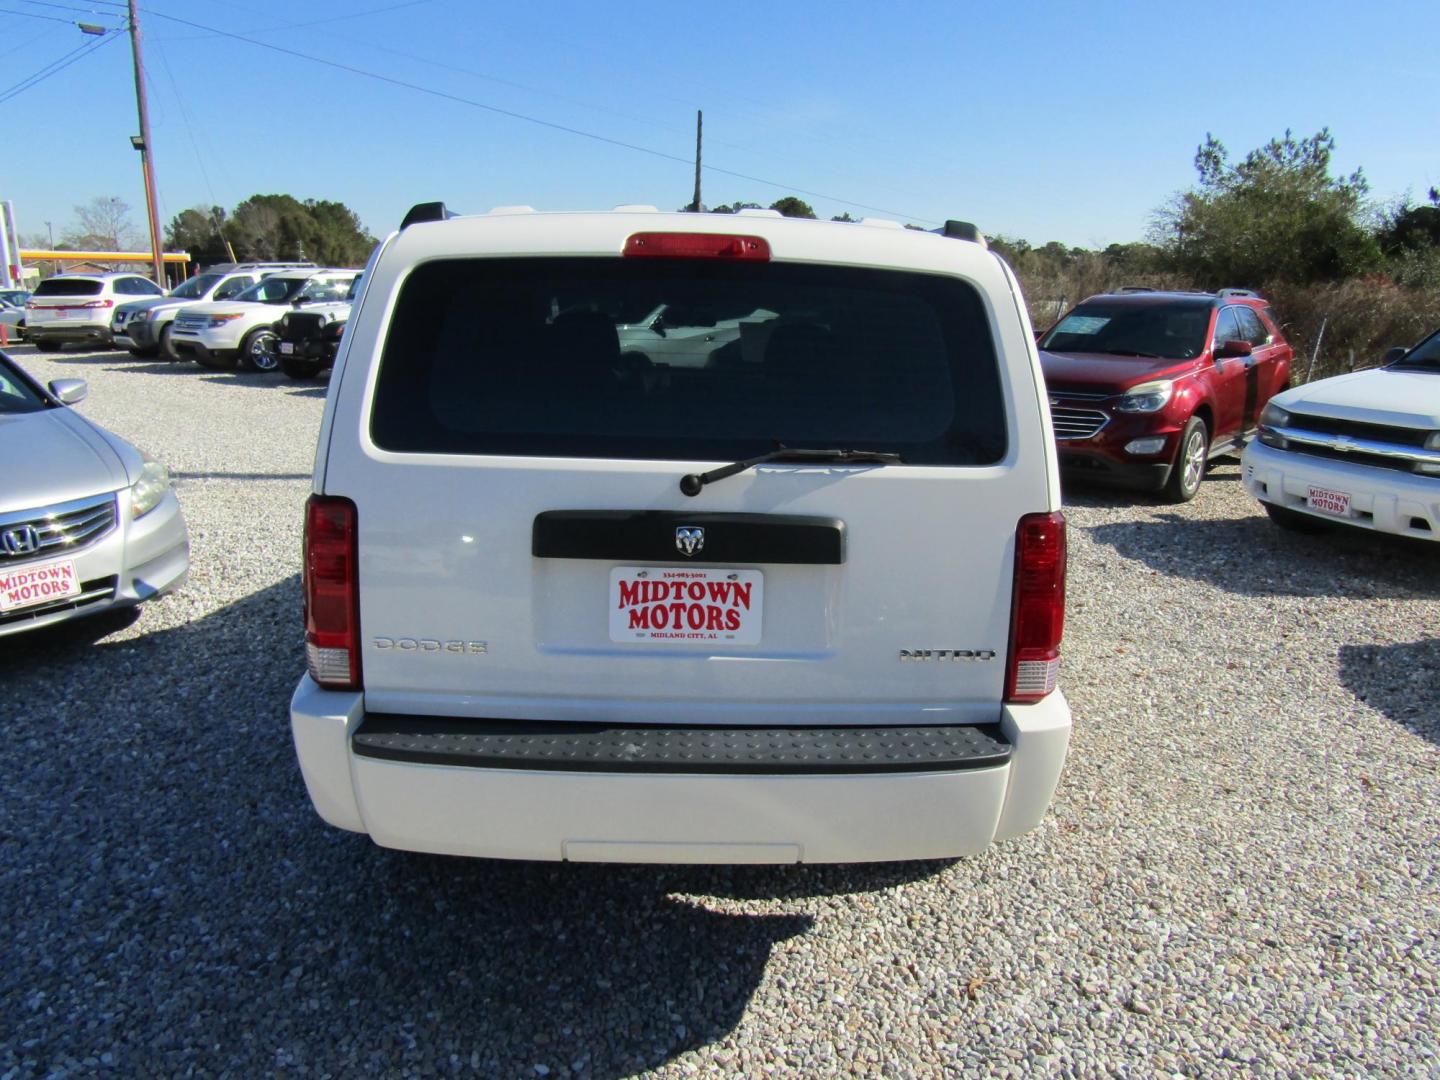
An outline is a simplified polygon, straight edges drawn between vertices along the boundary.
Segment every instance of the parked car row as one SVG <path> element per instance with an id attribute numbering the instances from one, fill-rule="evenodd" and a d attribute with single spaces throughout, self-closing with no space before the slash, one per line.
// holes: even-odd
<path id="1" fill-rule="evenodd" d="M 1196 497 L 1210 459 L 1243 449 L 1243 481 L 1277 525 L 1311 532 L 1333 523 L 1440 541 L 1440 331 L 1411 348 L 1393 348 L 1382 367 L 1290 388 L 1291 350 L 1265 300 L 1246 290 L 1225 289 L 1213 294 L 1158 291 L 1139 287 L 1086 299 L 1038 338 L 1061 469 L 1066 476 L 1155 491 L 1178 503 Z"/>
<path id="2" fill-rule="evenodd" d="M 293 267 L 286 264 L 253 263 L 209 268 L 189 279 L 165 297 L 155 297 L 123 304 L 116 308 L 110 324 L 114 343 L 139 356 L 174 355 L 170 345 L 171 325 L 179 311 L 189 304 L 215 300 L 233 300 L 268 274 Z"/>
<path id="3" fill-rule="evenodd" d="M 14 324 L 43 351 L 51 352 L 71 343 L 127 348 L 135 356 L 190 360 L 214 369 L 283 370 L 297 378 L 313 377 L 331 363 L 359 270 L 319 267 L 309 263 L 244 263 L 210 267 L 168 293 L 146 277 L 130 272 L 61 275 L 42 282 L 17 316 L 7 317 L 0 297 L 0 321 Z M 287 323 L 288 347 L 281 351 L 280 322 Z M 316 314 L 314 319 L 299 318 L 301 312 Z M 282 356 L 294 358 L 282 365 Z"/>

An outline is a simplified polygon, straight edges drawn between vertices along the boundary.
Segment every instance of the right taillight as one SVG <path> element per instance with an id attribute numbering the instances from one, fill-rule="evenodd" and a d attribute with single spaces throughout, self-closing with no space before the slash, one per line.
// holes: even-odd
<path id="1" fill-rule="evenodd" d="M 1014 585 L 1005 695 L 1007 703 L 1034 703 L 1055 690 L 1059 669 L 1059 648 L 1063 634 L 1066 566 L 1066 528 L 1064 514 L 1057 512 L 1027 515 L 1020 520 L 1016 535 Z"/>
<path id="2" fill-rule="evenodd" d="M 361 683 L 358 613 L 358 579 L 356 507 L 349 499 L 314 495 L 307 501 L 303 557 L 306 651 L 309 674 L 319 685 L 331 689 L 360 689 Z"/>

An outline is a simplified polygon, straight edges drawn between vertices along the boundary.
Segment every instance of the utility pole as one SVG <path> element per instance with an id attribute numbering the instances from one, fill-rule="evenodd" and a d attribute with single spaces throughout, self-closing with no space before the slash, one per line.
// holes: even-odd
<path id="1" fill-rule="evenodd" d="M 164 266 L 161 235 L 156 202 L 156 188 L 151 151 L 152 147 L 141 45 L 141 35 L 136 0 L 128 0 L 129 31 L 131 40 L 136 94 L 140 131 L 138 139 L 132 138 L 132 143 L 141 155 L 142 168 L 155 277 L 156 282 L 162 289 L 168 286 Z"/>
<path id="2" fill-rule="evenodd" d="M 703 111 L 697 109 L 697 126 L 694 193 L 690 211 L 700 213 L 701 205 L 701 162 L 703 119 Z"/>

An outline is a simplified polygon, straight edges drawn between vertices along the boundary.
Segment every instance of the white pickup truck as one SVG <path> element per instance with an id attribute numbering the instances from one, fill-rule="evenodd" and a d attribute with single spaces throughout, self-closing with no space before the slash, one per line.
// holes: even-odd
<path id="1" fill-rule="evenodd" d="M 1440 542 L 1440 330 L 1412 349 L 1392 349 L 1384 366 L 1305 384 L 1275 396 L 1263 412 L 1257 439 L 1246 447 L 1242 462 L 1244 484 L 1279 526 L 1310 532 L 1331 523 Z"/>
<path id="2" fill-rule="evenodd" d="M 1014 276 L 971 226 L 955 221 L 939 236 L 881 220 L 854 224 L 792 220 L 764 211 L 722 217 L 627 207 L 604 213 L 502 213 L 454 218 L 439 203 L 418 205 L 374 253 L 334 366 L 319 441 L 303 546 L 307 670 L 291 700 L 292 733 L 306 786 L 320 817 L 391 848 L 486 857 L 611 862 L 778 863 L 894 860 L 962 856 L 1037 826 L 1055 792 L 1072 726 L 1057 682 L 1064 609 L 1065 537 L 1053 436 L 1031 326 Z M 692 353 L 643 363 L 627 357 L 617 322 L 658 308 L 767 314 L 737 322 L 739 348 L 724 351 L 695 334 Z"/>

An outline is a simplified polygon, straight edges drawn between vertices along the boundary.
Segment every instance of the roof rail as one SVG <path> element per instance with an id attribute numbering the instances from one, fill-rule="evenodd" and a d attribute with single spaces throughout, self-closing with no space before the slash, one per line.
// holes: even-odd
<path id="1" fill-rule="evenodd" d="M 1260 294 L 1253 290 L 1241 288 L 1223 288 L 1216 291 L 1216 295 L 1221 298 L 1236 297 L 1251 298 L 1260 299 Z"/>
<path id="2" fill-rule="evenodd" d="M 1118 293 L 1132 293 L 1153 292 L 1157 291 L 1153 286 L 1145 285 L 1123 285 L 1114 290 Z"/>
<path id="3" fill-rule="evenodd" d="M 243 261 L 241 262 L 217 263 L 206 266 L 198 272 L 205 273 L 229 273 L 246 270 L 269 269 L 296 269 L 313 268 L 317 266 L 314 262 L 302 261 Z"/>
<path id="4" fill-rule="evenodd" d="M 407 213 L 402 220 L 400 227 L 402 231 L 413 224 L 446 220 L 457 216 L 448 210 L 443 201 L 436 201 L 415 204 Z"/>
<path id="5" fill-rule="evenodd" d="M 945 221 L 942 232 L 943 237 L 965 240 L 979 244 L 983 247 L 988 247 L 986 239 L 975 224 L 964 221 L 951 219 Z"/>

